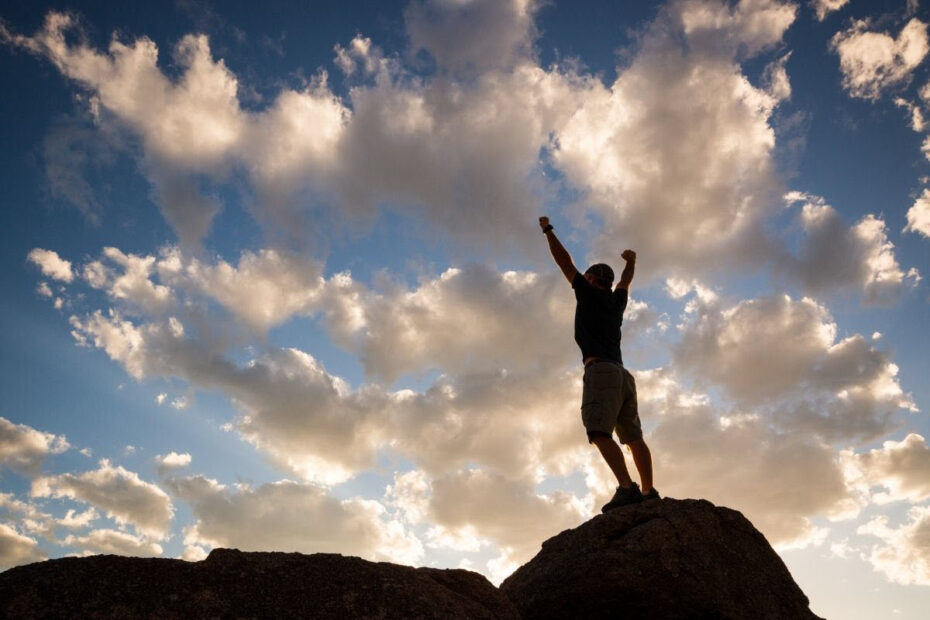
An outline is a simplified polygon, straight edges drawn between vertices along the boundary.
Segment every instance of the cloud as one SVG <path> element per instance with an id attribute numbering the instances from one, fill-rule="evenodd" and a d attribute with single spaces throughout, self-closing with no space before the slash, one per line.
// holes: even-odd
<path id="1" fill-rule="evenodd" d="M 649 379 L 648 399 L 640 398 L 640 411 L 646 425 L 658 424 L 646 434 L 655 462 L 655 484 L 662 494 L 673 497 L 703 497 L 715 503 L 740 509 L 777 547 L 802 547 L 822 539 L 822 533 L 813 520 L 816 516 L 847 517 L 858 513 L 859 505 L 848 491 L 833 448 L 809 434 L 777 430 L 771 423 L 777 416 L 742 408 L 724 409 L 703 396 L 683 390 L 675 375 L 667 370 Z M 599 462 L 594 477 L 588 484 L 605 502 L 609 495 L 609 485 L 598 481 L 609 475 Z"/>
<path id="2" fill-rule="evenodd" d="M 680 21 L 682 29 L 690 44 L 702 49 L 724 49 L 727 54 L 737 51 L 751 57 L 780 43 L 784 33 L 796 19 L 797 7 L 794 3 L 772 0 L 741 0 L 736 3 L 723 3 L 712 0 L 681 0 L 670 4 L 675 18 Z"/>
<path id="3" fill-rule="evenodd" d="M 582 191 L 596 218 L 604 222 L 594 240 L 595 252 L 610 256 L 618 243 L 640 249 L 642 277 L 664 272 L 680 277 L 709 272 L 737 262 L 744 268 L 766 262 L 775 248 L 762 232 L 761 222 L 771 210 L 779 184 L 772 157 L 776 139 L 769 119 L 785 91 L 786 75 L 779 73 L 777 96 L 751 84 L 735 59 L 740 50 L 749 55 L 776 44 L 794 18 L 795 6 L 772 2 L 743 2 L 734 7 L 718 2 L 681 2 L 670 5 L 647 30 L 630 65 L 619 69 L 616 81 L 608 87 L 593 83 L 570 120 L 556 132 L 552 161 L 572 185 Z"/>
<path id="4" fill-rule="evenodd" d="M 8 525 L 0 523 L 0 570 L 5 570 L 11 567 L 44 560 L 47 556 L 39 549 L 37 541 L 30 537 L 20 534 L 14 529 Z"/>
<path id="5" fill-rule="evenodd" d="M 145 536 L 160 539 L 168 536 L 174 511 L 170 498 L 156 485 L 141 480 L 138 475 L 119 466 L 113 466 L 105 459 L 100 461 L 98 469 L 79 474 L 69 473 L 35 479 L 32 484 L 31 495 L 35 497 L 48 497 L 69 498 L 89 504 L 105 513 L 119 524 L 131 524 Z"/>
<path id="6" fill-rule="evenodd" d="M 52 515 L 44 512 L 34 505 L 17 499 L 10 493 L 0 493 L 0 518 L 7 522 L 12 522 L 18 530 L 26 534 L 37 535 L 49 539 L 54 535 L 55 527 L 58 522 Z"/>
<path id="7" fill-rule="evenodd" d="M 70 446 L 65 437 L 39 431 L 26 425 L 14 423 L 0 416 L 0 466 L 5 466 L 29 476 L 34 476 L 38 473 L 43 462 L 49 456 L 65 452 Z"/>
<path id="8" fill-rule="evenodd" d="M 72 282 L 73 276 L 70 262 L 60 258 L 56 252 L 39 248 L 35 248 L 29 252 L 27 259 L 39 267 L 44 275 L 63 282 Z"/>
<path id="9" fill-rule="evenodd" d="M 175 304 L 170 288 L 152 282 L 150 278 L 155 264 L 155 258 L 151 256 L 140 257 L 132 254 L 127 255 L 115 247 L 104 247 L 102 260 L 94 260 L 83 266 L 83 278 L 94 288 L 105 290 L 111 299 L 125 302 L 130 308 L 154 314 L 162 314 Z"/>
<path id="10" fill-rule="evenodd" d="M 883 491 L 874 493 L 871 498 L 873 502 L 881 504 L 899 500 L 906 500 L 913 503 L 920 502 L 930 497 L 930 449 L 922 436 L 911 432 L 901 441 L 886 440 L 882 446 L 864 453 L 849 451 L 842 452 L 841 458 L 851 484 L 860 489 L 865 495 L 869 494 L 871 488 L 878 486 L 883 487 Z"/>
<path id="11" fill-rule="evenodd" d="M 518 60 L 532 56 L 532 46 L 537 34 L 534 18 L 540 4 L 537 0 L 414 0 L 405 11 L 405 24 L 412 52 L 427 51 L 435 60 L 440 69 L 458 73 L 474 73 L 513 66 Z"/>
<path id="12" fill-rule="evenodd" d="M 219 259 L 214 262 L 207 262 L 186 256 L 177 248 L 165 248 L 157 262 L 157 270 L 161 280 L 190 294 L 208 298 L 219 303 L 242 323 L 262 332 L 285 322 L 294 316 L 311 314 L 319 308 L 323 284 L 321 263 L 285 251 L 268 248 L 255 253 L 243 251 L 236 266 Z M 144 260 L 154 260 L 153 256 Z"/>
<path id="13" fill-rule="evenodd" d="M 69 535 L 62 540 L 63 544 L 82 550 L 80 555 L 105 554 L 111 554 L 141 557 L 157 557 L 162 555 L 163 550 L 161 545 L 123 531 L 108 529 L 94 530 L 83 536 Z"/>
<path id="14" fill-rule="evenodd" d="M 188 467 L 192 461 L 191 455 L 187 453 L 178 453 L 173 451 L 164 455 L 157 455 L 155 458 L 159 474 L 162 475 L 166 472 L 174 469 Z"/>
<path id="15" fill-rule="evenodd" d="M 810 299 L 794 300 L 785 294 L 744 300 L 725 309 L 715 302 L 696 312 L 695 319 L 684 327 L 681 342 L 674 349 L 675 366 L 693 376 L 698 385 L 719 387 L 739 404 L 750 405 L 771 404 L 781 411 L 774 421 L 780 428 L 813 433 L 828 441 L 878 437 L 891 429 L 893 413 L 900 409 L 917 410 L 909 396 L 904 394 L 897 379 L 898 367 L 859 333 L 837 341 L 835 323 L 825 307 Z"/>
<path id="16" fill-rule="evenodd" d="M 564 492 L 537 494 L 534 490 L 536 482 L 531 478 L 517 478 L 486 470 L 474 468 L 457 470 L 431 480 L 427 486 L 415 488 L 426 521 L 433 525 L 429 536 L 432 546 L 477 551 L 483 544 L 492 543 L 505 550 L 508 557 L 519 564 L 525 562 L 537 552 L 540 542 L 565 529 L 577 526 L 589 516 L 589 507 L 572 494 Z M 396 480 L 405 492 L 398 497 L 407 497 L 405 504 L 410 505 L 410 489 L 404 478 Z"/>
<path id="17" fill-rule="evenodd" d="M 798 218 L 806 236 L 797 255 L 783 258 L 776 267 L 776 271 L 800 283 L 809 294 L 818 294 L 853 286 L 862 291 L 866 303 L 888 305 L 895 300 L 909 280 L 913 283 L 918 276 L 914 270 L 905 273 L 895 257 L 894 246 L 888 238 L 885 221 L 869 213 L 853 226 L 848 226 L 838 212 L 821 198 L 800 192 L 790 192 L 784 197 L 788 204 L 803 203 Z"/>
<path id="18" fill-rule="evenodd" d="M 810 6 L 814 11 L 817 20 L 823 22 L 827 15 L 842 8 L 848 4 L 849 0 L 810 0 Z"/>
<path id="19" fill-rule="evenodd" d="M 570 340 L 573 305 L 571 291 L 560 274 L 510 271 L 500 272 L 485 265 L 469 264 L 461 268 L 450 268 L 434 279 L 422 279 L 414 289 L 390 284 L 384 294 L 369 290 L 347 278 L 329 280 L 331 290 L 325 312 L 327 324 L 339 342 L 358 352 L 368 374 L 392 380 L 401 374 L 436 368 L 448 372 L 460 372 L 484 368 L 542 368 L 564 364 L 572 344 Z"/>
<path id="20" fill-rule="evenodd" d="M 925 237 L 930 237 L 930 189 L 925 189 L 910 208 L 907 213 L 907 225 L 903 232 L 916 232 Z"/>
<path id="21" fill-rule="evenodd" d="M 872 547 L 869 559 L 875 569 L 884 573 L 891 581 L 904 585 L 930 585 L 930 528 L 930 507 L 912 507 L 908 512 L 909 521 L 897 528 L 890 527 L 886 517 L 878 517 L 858 528 L 857 533 L 879 537 L 883 544 Z"/>
<path id="22" fill-rule="evenodd" d="M 194 524 L 185 530 L 185 544 L 209 547 L 233 547 L 245 550 L 276 550 L 315 553 L 333 552 L 360 556 L 368 559 L 396 561 L 411 564 L 422 560 L 423 550 L 418 540 L 399 523 L 388 518 L 382 505 L 375 501 L 358 498 L 339 500 L 331 496 L 321 487 L 284 480 L 260 485 L 256 488 L 240 485 L 234 490 L 213 480 L 198 475 L 186 478 L 175 478 L 165 482 L 171 492 L 190 505 L 196 520 Z"/>
<path id="23" fill-rule="evenodd" d="M 857 20 L 847 30 L 836 33 L 831 42 L 831 47 L 839 56 L 844 88 L 854 97 L 876 101 L 886 89 L 908 82 L 912 72 L 923 60 L 930 49 L 927 33 L 927 24 L 913 17 L 895 38 L 888 34 L 868 30 L 872 25 L 869 20 Z"/>

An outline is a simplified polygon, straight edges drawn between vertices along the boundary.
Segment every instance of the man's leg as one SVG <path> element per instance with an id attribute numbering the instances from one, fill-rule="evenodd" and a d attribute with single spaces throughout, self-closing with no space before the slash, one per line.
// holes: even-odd
<path id="1" fill-rule="evenodd" d="M 630 487 L 632 484 L 632 480 L 629 474 L 621 448 L 619 446 L 612 437 L 603 435 L 592 435 L 591 442 L 595 444 L 617 479 L 620 487 Z"/>
<path id="2" fill-rule="evenodd" d="M 647 445 L 644 440 L 641 438 L 627 443 L 632 453 L 633 459 L 641 481 L 642 492 L 647 493 L 652 489 L 653 481 L 652 462 L 651 453 Z"/>

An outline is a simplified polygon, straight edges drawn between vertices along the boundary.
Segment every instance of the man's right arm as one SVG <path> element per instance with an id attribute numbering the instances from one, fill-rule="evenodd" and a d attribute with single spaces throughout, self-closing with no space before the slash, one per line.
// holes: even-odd
<path id="1" fill-rule="evenodd" d="M 549 223 L 549 218 L 544 216 L 539 218 L 539 224 L 545 235 L 553 258 L 568 281 L 572 284 L 578 272 L 570 255 L 558 239 L 555 234 L 553 229 Z"/>

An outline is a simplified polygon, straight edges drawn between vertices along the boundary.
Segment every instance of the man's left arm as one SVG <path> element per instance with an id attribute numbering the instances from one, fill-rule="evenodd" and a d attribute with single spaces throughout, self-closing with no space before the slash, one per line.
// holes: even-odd
<path id="1" fill-rule="evenodd" d="M 627 249 L 620 256 L 625 260 L 626 264 L 621 274 L 621 276 L 615 290 L 618 290 L 622 289 L 628 292 L 635 272 L 636 254 L 633 250 Z"/>

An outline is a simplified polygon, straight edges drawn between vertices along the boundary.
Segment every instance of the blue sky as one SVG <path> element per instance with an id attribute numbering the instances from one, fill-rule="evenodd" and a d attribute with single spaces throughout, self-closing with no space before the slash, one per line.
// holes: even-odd
<path id="1" fill-rule="evenodd" d="M 4 567 L 69 554 L 110 552 L 198 559 L 214 547 L 340 552 L 411 564 L 467 567 L 498 581 L 534 554 L 542 540 L 591 517 L 612 491 L 607 469 L 584 440 L 579 418 L 580 364 L 571 334 L 572 294 L 549 257 L 535 219 L 548 213 L 579 266 L 599 259 L 618 266 L 620 250 L 632 246 L 640 257 L 624 331 L 624 360 L 637 377 L 643 420 L 656 461 L 656 486 L 671 497 L 704 497 L 745 513 L 778 549 L 818 613 L 832 618 L 918 617 L 930 601 L 930 447 L 926 273 L 930 273 L 930 162 L 927 9 L 916 2 L 775 1 L 634 3 L 430 0 L 409 2 L 319 2 L 312 5 L 184 2 L 149 5 L 7 3 L 0 11 L 0 71 L 5 81 L 0 166 L 4 186 L 0 374 L 0 518 Z"/>

